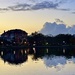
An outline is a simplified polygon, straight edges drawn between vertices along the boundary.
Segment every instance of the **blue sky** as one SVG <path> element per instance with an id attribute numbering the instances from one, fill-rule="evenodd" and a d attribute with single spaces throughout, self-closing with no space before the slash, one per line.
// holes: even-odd
<path id="1" fill-rule="evenodd" d="M 0 23 L 1 29 L 0 27 L 0 32 L 1 34 L 4 30 L 8 31 L 7 30 L 19 28 L 20 29 L 22 29 L 28 32 L 29 33 L 31 33 L 35 31 L 40 31 L 43 27 L 43 26 L 46 22 L 50 22 L 51 23 L 56 22 L 56 19 L 60 19 L 66 26 L 71 26 L 75 25 L 75 0 L 0 0 Z"/>
<path id="2" fill-rule="evenodd" d="M 54 4 L 58 3 L 57 9 L 58 8 L 62 9 L 60 8 L 65 9 L 69 9 L 72 13 L 75 9 L 74 7 L 75 5 L 75 0 L 0 0 L 0 8 L 4 7 L 7 8 L 10 6 L 15 6 L 19 4 L 23 4 L 21 5 L 26 4 L 30 4 L 28 5 L 32 4 L 30 5 L 36 5 L 38 3 L 46 2 L 50 2 L 51 3 L 52 2 Z"/>

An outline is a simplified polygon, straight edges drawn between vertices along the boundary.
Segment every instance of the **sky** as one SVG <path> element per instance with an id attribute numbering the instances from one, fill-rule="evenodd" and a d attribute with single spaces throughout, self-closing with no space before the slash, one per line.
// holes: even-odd
<path id="1" fill-rule="evenodd" d="M 44 28 L 42 27 L 46 27 L 44 26 L 47 22 L 51 24 L 55 23 L 56 25 L 60 24 L 58 25 L 62 24 L 66 26 L 66 28 L 69 26 L 73 28 L 75 24 L 75 0 L 0 0 L 0 33 L 1 35 L 4 31 L 4 30 L 6 31 L 12 29 L 20 29 L 24 30 L 30 34 L 33 32 L 38 31 L 42 32 L 41 31 L 46 28 Z M 48 33 L 46 34 L 50 34 L 52 33 Z M 44 32 L 48 30 L 46 29 L 46 30 Z M 59 26 L 58 29 L 59 31 Z"/>

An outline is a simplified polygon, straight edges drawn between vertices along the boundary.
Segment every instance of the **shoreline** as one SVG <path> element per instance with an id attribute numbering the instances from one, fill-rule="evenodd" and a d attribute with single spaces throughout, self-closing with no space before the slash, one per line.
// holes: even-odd
<path id="1" fill-rule="evenodd" d="M 18 48 L 18 49 L 21 48 L 75 48 L 75 45 L 63 45 L 61 46 L 0 46 L 0 49 L 7 49 Z"/>

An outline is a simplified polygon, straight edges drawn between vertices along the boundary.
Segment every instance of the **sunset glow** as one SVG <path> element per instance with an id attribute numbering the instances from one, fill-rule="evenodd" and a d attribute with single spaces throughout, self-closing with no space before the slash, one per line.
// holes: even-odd
<path id="1" fill-rule="evenodd" d="M 12 29 L 22 29 L 28 32 L 29 34 L 36 31 L 40 31 L 43 27 L 43 25 L 47 22 L 56 22 L 55 19 L 59 19 L 63 21 L 67 26 L 71 26 L 75 24 L 74 18 L 75 20 L 75 16 L 74 12 L 75 12 L 74 8 L 75 4 L 74 6 L 75 1 L 73 0 L 66 0 L 68 1 L 62 0 L 64 1 L 60 0 L 40 0 L 42 1 L 38 0 L 37 1 L 35 0 L 14 0 L 16 1 L 10 0 L 0 0 L 0 27 L 1 25 L 0 30 L 0 34 L 3 33 L 4 29 L 6 31 Z"/>

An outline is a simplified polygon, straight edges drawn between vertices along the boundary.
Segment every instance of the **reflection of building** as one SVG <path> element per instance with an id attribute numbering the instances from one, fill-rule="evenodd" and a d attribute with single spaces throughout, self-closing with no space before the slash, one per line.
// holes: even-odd
<path id="1" fill-rule="evenodd" d="M 24 31 L 19 29 L 15 29 L 13 30 L 8 30 L 7 32 L 3 31 L 5 32 L 1 35 L 1 37 L 6 39 L 6 40 L 15 44 L 24 44 L 22 43 L 26 44 L 27 42 L 27 32 Z"/>
<path id="2" fill-rule="evenodd" d="M 1 58 L 5 61 L 3 62 L 7 62 L 11 64 L 15 64 L 16 65 L 21 64 L 27 61 L 28 57 L 26 52 L 26 48 L 25 50 L 21 50 L 17 49 L 19 50 L 15 50 L 9 51 L 11 50 L 7 51 L 9 50 L 1 51 L 0 50 L 0 54 Z"/>

